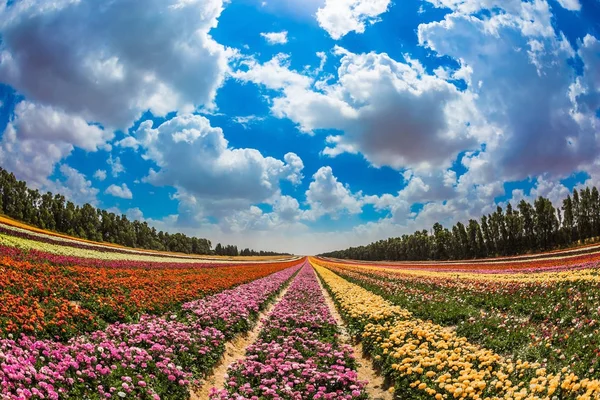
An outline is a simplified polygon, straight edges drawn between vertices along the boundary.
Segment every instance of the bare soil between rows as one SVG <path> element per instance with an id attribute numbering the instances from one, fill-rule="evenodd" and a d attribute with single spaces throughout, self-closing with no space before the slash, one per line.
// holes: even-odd
<path id="1" fill-rule="evenodd" d="M 263 327 L 265 318 L 267 317 L 278 302 L 282 299 L 289 287 L 290 282 L 286 286 L 270 303 L 259 315 L 255 326 L 248 332 L 239 334 L 225 344 L 225 352 L 219 363 L 213 370 L 212 374 L 203 380 L 202 386 L 191 393 L 191 400 L 208 400 L 210 391 L 213 387 L 219 389 L 223 389 L 225 383 L 227 371 L 229 366 L 239 360 L 244 358 L 246 354 L 246 348 L 257 340 L 260 333 Z"/>
<path id="2" fill-rule="evenodd" d="M 320 277 L 317 278 L 323 294 L 323 295 L 332 315 L 340 328 L 341 333 L 340 338 L 340 342 L 351 346 L 353 350 L 358 366 L 357 371 L 359 380 L 368 382 L 365 388 L 368 395 L 371 400 L 394 400 L 394 395 L 386 390 L 387 388 L 384 377 L 379 374 L 373 367 L 372 360 L 364 354 L 361 344 L 354 341 L 347 331 L 344 321 L 339 313 L 333 300 L 322 284 Z"/>

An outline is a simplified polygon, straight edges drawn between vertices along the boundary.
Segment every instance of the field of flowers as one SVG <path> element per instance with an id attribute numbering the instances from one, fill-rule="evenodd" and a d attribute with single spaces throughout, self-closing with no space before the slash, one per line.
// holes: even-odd
<path id="1" fill-rule="evenodd" d="M 84 249 L 99 250 L 103 252 L 117 252 L 117 253 L 166 256 L 170 258 L 185 258 L 199 260 L 212 263 L 229 262 L 233 261 L 230 256 L 187 254 L 127 247 L 109 242 L 97 242 L 80 238 L 71 237 L 57 232 L 44 230 L 0 215 L 0 233 L 15 237 L 30 239 L 46 243 L 59 244 Z M 236 256 L 234 261 L 242 261 L 255 262 L 286 259 L 291 257 L 285 256 Z"/>
<path id="2" fill-rule="evenodd" d="M 132 262 L 137 266 L 154 266 L 167 264 L 178 266 L 207 266 L 219 264 L 231 264 L 231 261 L 219 260 L 207 260 L 196 257 L 189 257 L 177 254 L 163 255 L 150 252 L 135 252 L 116 250 L 111 248 L 107 250 L 94 248 L 88 245 L 74 246 L 70 243 L 56 243 L 51 239 L 42 241 L 35 238 L 31 238 L 24 236 L 13 236 L 12 234 L 0 233 L 0 246 L 7 247 L 14 247 L 28 252 L 32 252 L 49 257 L 63 257 L 69 260 L 76 260 L 75 263 L 80 263 L 84 260 L 89 260 L 97 266 L 99 261 L 114 263 L 120 263 L 125 266 L 130 266 Z M 245 261 L 243 262 L 260 264 L 266 261 Z"/>
<path id="3" fill-rule="evenodd" d="M 327 306 L 313 270 L 308 263 L 300 272 L 281 301 L 277 303 L 264 325 L 258 340 L 246 349 L 246 357 L 230 366 L 225 390 L 214 389 L 211 394 L 212 400 L 257 399 L 366 399 L 363 389 L 365 383 L 358 380 L 353 352 L 349 346 L 341 345 L 338 340 L 339 329 Z"/>
<path id="4" fill-rule="evenodd" d="M 352 331 L 363 342 L 363 348 L 373 356 L 377 364 L 393 383 L 401 398 L 488 398 L 527 399 L 546 398 L 569 399 L 600 399 L 600 358 L 598 324 L 600 310 L 599 271 L 594 264 L 570 271 L 521 274 L 448 274 L 370 266 L 360 266 L 313 259 L 313 263 L 334 297 Z"/>
<path id="5" fill-rule="evenodd" d="M 169 311 L 178 305 L 233 286 L 259 278 L 299 263 L 295 261 L 218 266 L 207 268 L 190 267 L 172 268 L 144 268 L 102 267 L 79 265 L 64 265 L 41 261 L 15 248 L 3 248 L 0 258 L 0 337 L 10 334 L 17 335 L 21 333 L 33 334 L 39 338 L 66 339 L 81 333 L 102 328 L 110 323 L 135 321 L 143 313 L 159 314 Z"/>
<path id="6" fill-rule="evenodd" d="M 292 257 L 260 261 L 212 262 L 192 256 L 111 247 L 0 224 L 0 399 L 187 399 L 199 392 L 209 400 L 318 399 L 378 399 L 378 392 L 399 399 L 600 399 L 600 272 L 597 253 L 582 254 L 578 252 L 476 262 L 389 264 Z M 229 361 L 223 386 L 211 388 L 207 383 L 226 354 Z M 236 356 L 229 355 L 232 343 L 249 337 Z M 386 378 L 376 389 L 367 381 L 378 374 Z M 333 317 L 336 307 L 344 324 Z"/>
<path id="7" fill-rule="evenodd" d="M 189 397 L 189 385 L 209 371 L 219 360 L 224 350 L 224 341 L 240 332 L 244 332 L 257 317 L 259 312 L 297 271 L 299 266 L 284 269 L 268 276 L 199 300 L 184 304 L 179 312 L 162 316 L 142 315 L 137 323 L 114 323 L 104 329 L 74 338 L 65 343 L 53 340 L 40 340 L 22 334 L 18 339 L 10 338 L 0 340 L 0 389 L 3 396 L 10 399 L 47 398 L 51 399 L 68 398 L 145 398 L 180 399 Z"/>

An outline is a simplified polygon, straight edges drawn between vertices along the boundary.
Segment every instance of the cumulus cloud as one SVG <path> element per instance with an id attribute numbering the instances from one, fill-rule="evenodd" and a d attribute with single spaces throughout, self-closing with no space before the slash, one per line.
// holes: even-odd
<path id="1" fill-rule="evenodd" d="M 581 113 L 592 113 L 600 107 L 600 40 L 589 34 L 582 39 L 578 54 L 583 62 L 584 68 L 584 74 L 572 88 L 572 92 L 575 97 Z"/>
<path id="2" fill-rule="evenodd" d="M 105 194 L 108 194 L 117 197 L 125 199 L 132 199 L 133 195 L 131 191 L 124 182 L 123 184 L 119 186 L 119 185 L 112 184 L 105 190 Z"/>
<path id="3" fill-rule="evenodd" d="M 224 215 L 234 209 L 245 209 L 251 205 L 270 201 L 279 195 L 279 181 L 286 180 L 296 184 L 300 182 L 304 166 L 301 159 L 295 153 L 286 153 L 283 161 L 272 157 L 265 157 L 256 149 L 245 148 L 235 149 L 230 147 L 221 129 L 210 125 L 208 119 L 199 115 L 180 115 L 153 128 L 152 120 L 143 122 L 134 134 L 144 149 L 144 157 L 155 162 L 159 169 L 151 169 L 145 181 L 158 186 L 172 186 L 178 189 L 177 199 L 180 203 L 180 213 L 193 217 L 208 210 L 208 214 L 215 216 Z"/>
<path id="4" fill-rule="evenodd" d="M 39 140 L 51 142 L 58 142 L 67 143 L 81 148 L 88 151 L 95 151 L 114 136 L 112 132 L 103 129 L 95 125 L 90 124 L 80 117 L 69 115 L 52 107 L 37 105 L 28 101 L 22 101 L 16 105 L 14 113 L 14 119 L 12 122 L 18 132 L 20 140 Z"/>
<path id="5" fill-rule="evenodd" d="M 106 170 L 103 170 L 100 169 L 96 170 L 93 176 L 94 176 L 94 178 L 100 181 L 104 181 L 106 179 L 107 175 L 107 174 Z"/>
<path id="6" fill-rule="evenodd" d="M 557 0 L 560 5 L 564 8 L 571 11 L 579 11 L 581 8 L 581 4 L 579 0 Z"/>
<path id="7" fill-rule="evenodd" d="M 134 150 L 135 152 L 139 148 L 139 144 L 135 138 L 131 136 L 126 136 L 126 137 L 116 142 L 115 145 L 116 145 L 123 148 L 130 148 Z"/>
<path id="8" fill-rule="evenodd" d="M 314 175 L 308 189 L 305 194 L 307 203 L 310 207 L 306 215 L 308 219 L 315 219 L 327 214 L 335 218 L 341 213 L 346 212 L 350 214 L 356 214 L 361 212 L 362 207 L 361 194 L 353 194 L 348 187 L 339 182 L 334 175 L 331 167 L 326 166 L 320 168 Z"/>
<path id="9" fill-rule="evenodd" d="M 141 209 L 137 207 L 133 207 L 135 208 L 130 208 L 126 210 L 125 215 L 131 220 L 137 220 L 142 222 L 145 220 Z"/>
<path id="10" fill-rule="evenodd" d="M 117 157 L 113 159 L 112 154 L 108 157 L 107 163 L 110 167 L 111 171 L 111 176 L 116 177 L 125 171 L 125 169 L 121 161 L 120 157 Z"/>
<path id="11" fill-rule="evenodd" d="M 285 195 L 278 198 L 274 203 L 273 208 L 273 212 L 277 215 L 279 220 L 287 222 L 291 222 L 296 221 L 303 215 L 303 211 L 300 209 L 300 205 L 297 199 L 290 196 Z"/>
<path id="12" fill-rule="evenodd" d="M 390 0 L 326 0 L 324 6 L 317 10 L 316 17 L 319 24 L 333 39 L 338 40 L 350 32 L 363 33 L 367 24 L 371 25 L 379 21 L 379 16 L 387 11 L 390 4 Z"/>
<path id="13" fill-rule="evenodd" d="M 488 137 L 486 151 L 495 170 L 497 179 L 516 180 L 545 173 L 560 176 L 568 175 L 582 163 L 592 160 L 598 153 L 598 144 L 595 136 L 597 119 L 594 113 L 582 113 L 572 95 L 576 81 L 574 72 L 568 61 L 575 53 L 565 38 L 554 33 L 548 3 L 542 1 L 523 3 L 518 6 L 508 2 L 509 8 L 514 6 L 514 14 L 499 13 L 480 18 L 458 12 L 447 15 L 443 21 L 419 25 L 419 43 L 442 55 L 453 57 L 464 66 L 468 66 L 472 83 L 469 88 L 477 99 L 477 109 L 483 122 L 492 133 Z"/>
<path id="14" fill-rule="evenodd" d="M 65 196 L 65 198 L 77 204 L 82 205 L 86 203 L 97 206 L 98 202 L 97 197 L 99 190 L 93 187 L 91 182 L 81 173 L 75 169 L 63 163 L 59 168 L 60 172 L 65 179 L 64 181 L 55 180 L 55 181 L 48 184 L 45 188 L 54 192 L 55 193 L 59 193 Z"/>
<path id="15" fill-rule="evenodd" d="M 223 7 L 222 0 L 163 1 L 155 0 L 140 2 L 98 2 L 93 0 L 48 2 L 40 0 L 14 3 L 0 7 L 0 32 L 2 39 L 0 46 L 0 80 L 12 86 L 33 102 L 60 108 L 65 112 L 111 127 L 125 129 L 146 110 L 151 110 L 154 115 L 163 115 L 174 110 L 189 110 L 202 105 L 211 105 L 217 89 L 222 83 L 227 66 L 227 51 L 211 38 L 209 31 L 216 26 Z"/>
<path id="16" fill-rule="evenodd" d="M 106 142 L 113 138 L 113 133 L 105 130 L 95 125 L 87 123 L 84 119 L 67 114 L 52 107 L 37 105 L 28 101 L 22 101 L 16 105 L 12 119 L 7 126 L 0 142 L 0 163 L 19 178 L 24 180 L 36 187 L 41 187 L 48 183 L 47 177 L 51 175 L 59 162 L 71 154 L 75 146 L 79 147 L 87 151 L 95 151 L 105 146 Z"/>
<path id="17" fill-rule="evenodd" d="M 285 44 L 289 41 L 287 36 L 288 32 L 284 30 L 285 31 L 277 32 L 260 33 L 261 36 L 266 40 L 268 44 L 272 45 L 279 44 Z"/>
<path id="18" fill-rule="evenodd" d="M 290 69 L 289 55 L 283 53 L 279 53 L 270 60 L 262 64 L 252 58 L 247 58 L 240 60 L 238 67 L 240 68 L 233 70 L 230 74 L 235 78 L 245 81 L 263 85 L 269 89 L 278 90 L 290 87 L 308 88 L 312 84 L 312 79 Z"/>
<path id="19" fill-rule="evenodd" d="M 344 152 L 361 153 L 375 166 L 387 165 L 397 169 L 408 168 L 425 169 L 447 167 L 460 151 L 480 146 L 477 137 L 482 134 L 469 128 L 468 123 L 476 119 L 472 98 L 466 93 L 461 92 L 452 84 L 434 75 L 427 74 L 420 63 L 407 57 L 405 62 L 397 62 L 385 54 L 372 53 L 358 54 L 336 47 L 334 52 L 342 58 L 338 72 L 338 81 L 332 84 L 314 82 L 308 77 L 290 69 L 286 57 L 280 54 L 264 64 L 246 60 L 247 69 L 234 72 L 235 78 L 260 84 L 268 88 L 281 91 L 282 95 L 273 99 L 272 110 L 274 115 L 281 118 L 286 117 L 297 123 L 302 131 L 309 133 L 319 129 L 339 130 L 344 134 L 328 136 L 327 142 L 332 145 L 324 149 L 324 155 L 335 156 Z"/>

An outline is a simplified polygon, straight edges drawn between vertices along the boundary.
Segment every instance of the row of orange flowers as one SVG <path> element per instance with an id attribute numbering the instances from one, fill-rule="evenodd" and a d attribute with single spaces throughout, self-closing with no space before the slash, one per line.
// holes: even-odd
<path id="1" fill-rule="evenodd" d="M 233 286 L 260 278 L 298 263 L 293 261 L 204 268 L 103 268 L 84 266 L 54 265 L 1 254 L 0 259 L 0 337 L 16 336 L 22 333 L 32 334 L 39 338 L 53 338 L 66 339 L 85 332 L 94 330 L 116 321 L 133 322 L 143 313 L 158 314 L 172 311 L 180 304 Z"/>

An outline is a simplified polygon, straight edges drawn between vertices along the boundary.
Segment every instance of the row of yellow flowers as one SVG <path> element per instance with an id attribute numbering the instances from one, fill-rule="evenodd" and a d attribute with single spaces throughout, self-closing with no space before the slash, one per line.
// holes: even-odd
<path id="1" fill-rule="evenodd" d="M 382 271 L 386 273 L 428 278 L 429 277 L 454 279 L 481 280 L 501 282 L 550 282 L 573 281 L 585 280 L 600 282 L 600 271 L 597 263 L 590 264 L 590 268 L 574 269 L 555 271 L 528 273 L 521 273 L 517 272 L 503 273 L 456 272 L 406 268 L 356 264 L 347 264 L 323 260 L 317 260 L 320 264 L 326 267 L 330 266 L 334 267 L 347 268 L 355 270 L 372 271 Z"/>
<path id="2" fill-rule="evenodd" d="M 381 297 L 346 280 L 320 265 L 321 261 L 310 259 L 313 265 L 332 294 L 334 299 L 351 330 L 360 336 L 365 350 L 371 354 L 383 371 L 393 382 L 399 398 L 422 399 L 432 398 L 439 399 L 572 399 L 600 399 L 600 380 L 580 379 L 566 369 L 556 374 L 549 373 L 541 364 L 508 359 L 489 350 L 468 342 L 466 338 L 460 337 L 451 329 L 415 318 L 406 310 L 392 304 Z"/>

